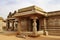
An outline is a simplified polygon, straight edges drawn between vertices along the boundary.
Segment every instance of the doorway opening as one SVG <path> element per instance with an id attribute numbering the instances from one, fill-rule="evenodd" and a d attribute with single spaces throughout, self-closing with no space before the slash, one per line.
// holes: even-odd
<path id="1" fill-rule="evenodd" d="M 39 31 L 39 22 L 38 18 L 36 22 L 37 24 L 37 31 Z"/>

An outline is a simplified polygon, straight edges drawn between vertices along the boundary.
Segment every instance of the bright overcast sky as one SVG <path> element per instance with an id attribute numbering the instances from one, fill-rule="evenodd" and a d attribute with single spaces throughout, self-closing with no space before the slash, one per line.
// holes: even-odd
<path id="1" fill-rule="evenodd" d="M 8 14 L 11 10 L 12 13 L 14 10 L 19 10 L 17 9 L 23 8 L 28 6 L 35 5 L 41 8 L 45 11 L 53 11 L 60 10 L 60 0 L 0 0 L 0 16 L 3 16 L 1 17 L 6 18 Z"/>

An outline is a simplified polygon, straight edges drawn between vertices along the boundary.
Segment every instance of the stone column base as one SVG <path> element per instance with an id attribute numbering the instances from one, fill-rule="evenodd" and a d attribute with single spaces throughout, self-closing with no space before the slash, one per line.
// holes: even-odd
<path id="1" fill-rule="evenodd" d="M 44 31 L 43 35 L 47 35 L 46 36 L 48 35 L 48 31 Z"/>

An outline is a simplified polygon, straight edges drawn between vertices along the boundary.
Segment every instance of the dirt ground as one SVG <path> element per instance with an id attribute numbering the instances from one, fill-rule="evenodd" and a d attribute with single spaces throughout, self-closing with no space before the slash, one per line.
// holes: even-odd
<path id="1" fill-rule="evenodd" d="M 60 36 L 46 36 L 34 37 L 35 38 L 32 37 L 20 38 L 17 37 L 13 35 L 13 36 L 1 35 L 0 36 L 0 40 L 60 40 Z"/>

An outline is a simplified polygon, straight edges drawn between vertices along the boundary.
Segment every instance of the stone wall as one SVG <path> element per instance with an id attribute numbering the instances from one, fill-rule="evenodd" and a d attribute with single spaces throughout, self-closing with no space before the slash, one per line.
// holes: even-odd
<path id="1" fill-rule="evenodd" d="M 27 31 L 27 19 L 21 19 L 21 31 Z"/>
<path id="2" fill-rule="evenodd" d="M 43 30 L 44 28 L 44 19 L 42 18 L 40 19 L 39 20 L 39 30 Z"/>
<path id="3" fill-rule="evenodd" d="M 47 22 L 47 28 L 49 35 L 60 35 L 60 16 L 50 16 L 52 17 L 48 17 Z"/>

